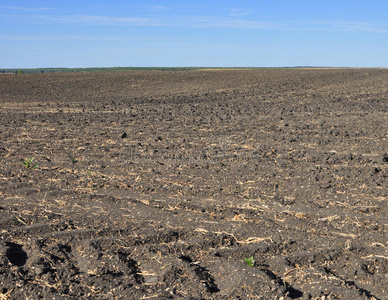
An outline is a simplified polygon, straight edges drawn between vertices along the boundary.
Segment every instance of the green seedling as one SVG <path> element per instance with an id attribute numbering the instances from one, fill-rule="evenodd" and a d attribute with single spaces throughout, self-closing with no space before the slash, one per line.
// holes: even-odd
<path id="1" fill-rule="evenodd" d="M 34 169 L 38 167 L 38 165 L 37 164 L 33 164 L 34 159 L 33 157 L 24 161 L 23 162 L 24 166 L 25 164 L 26 169 Z"/>
<path id="2" fill-rule="evenodd" d="M 245 258 L 245 261 L 249 267 L 253 267 L 255 263 L 254 257 L 252 256 L 248 258 Z"/>

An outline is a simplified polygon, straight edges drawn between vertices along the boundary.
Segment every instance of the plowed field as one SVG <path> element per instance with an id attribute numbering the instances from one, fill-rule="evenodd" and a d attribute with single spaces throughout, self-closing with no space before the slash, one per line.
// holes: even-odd
<path id="1" fill-rule="evenodd" d="M 144 71 L 40 74 L 0 74 L 0 299 L 354 299 L 388 299 L 388 69 L 261 69 L 245 70 Z"/>

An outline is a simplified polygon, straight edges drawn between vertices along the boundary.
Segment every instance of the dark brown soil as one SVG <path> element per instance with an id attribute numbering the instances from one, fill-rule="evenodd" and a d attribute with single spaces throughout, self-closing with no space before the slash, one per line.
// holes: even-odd
<path id="1" fill-rule="evenodd" d="M 305 299 L 387 299 L 388 289 L 388 69 L 280 69 L 276 70 L 223 70 L 54 74 L 5 74 L 0 76 L 0 299 Z M 29 169 L 22 162 L 34 157 Z M 255 262 L 250 267 L 245 260 L 252 257 Z"/>

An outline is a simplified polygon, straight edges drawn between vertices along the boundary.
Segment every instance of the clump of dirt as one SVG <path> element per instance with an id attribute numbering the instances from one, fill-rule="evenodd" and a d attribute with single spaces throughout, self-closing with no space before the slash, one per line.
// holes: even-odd
<path id="1" fill-rule="evenodd" d="M 123 299 L 386 299 L 388 282 L 387 196 L 388 158 L 388 71 L 381 69 L 265 69 L 261 70 L 148 71 L 54 74 L 1 74 L 0 80 L 0 299 L 6 299 Z M 32 158 L 36 167 L 28 168 L 23 163 Z M 255 260 L 250 267 L 244 259 L 251 257 Z"/>

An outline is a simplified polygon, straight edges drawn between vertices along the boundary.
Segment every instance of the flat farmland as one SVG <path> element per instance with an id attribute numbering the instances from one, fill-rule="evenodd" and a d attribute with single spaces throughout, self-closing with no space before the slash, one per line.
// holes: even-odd
<path id="1" fill-rule="evenodd" d="M 41 74 L 0 74 L 0 299 L 289 299 L 388 299 L 388 69 L 279 69 L 211 70 L 98 72 Z"/>

